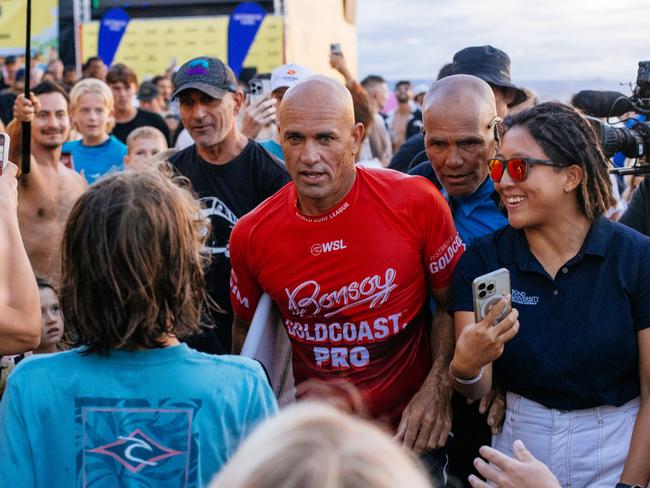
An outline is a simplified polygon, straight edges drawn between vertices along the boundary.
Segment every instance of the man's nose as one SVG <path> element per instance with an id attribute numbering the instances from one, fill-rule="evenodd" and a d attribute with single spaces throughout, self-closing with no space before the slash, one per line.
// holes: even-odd
<path id="1" fill-rule="evenodd" d="M 320 160 L 320 156 L 318 150 L 318 145 L 314 142 L 316 141 L 306 140 L 302 148 L 300 155 L 300 162 L 307 164 L 312 165 Z"/>
<path id="2" fill-rule="evenodd" d="M 456 168 L 461 167 L 464 163 L 462 156 L 457 148 L 450 148 L 447 153 L 445 161 L 445 165 L 449 167 Z"/>
<path id="3" fill-rule="evenodd" d="M 199 120 L 203 118 L 205 115 L 205 107 L 200 103 L 195 103 L 192 108 L 192 117 Z"/>

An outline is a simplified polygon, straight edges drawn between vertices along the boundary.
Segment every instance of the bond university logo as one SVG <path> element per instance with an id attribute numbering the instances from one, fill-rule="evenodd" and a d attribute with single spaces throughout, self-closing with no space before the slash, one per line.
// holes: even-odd
<path id="1" fill-rule="evenodd" d="M 340 250 L 347 249 L 347 247 L 342 239 L 332 241 L 323 243 L 316 243 L 312 245 L 310 250 L 312 255 L 317 256 L 322 254 Z"/>

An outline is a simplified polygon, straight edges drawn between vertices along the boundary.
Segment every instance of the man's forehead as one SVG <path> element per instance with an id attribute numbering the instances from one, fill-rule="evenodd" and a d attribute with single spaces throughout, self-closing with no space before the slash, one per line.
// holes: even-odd
<path id="1" fill-rule="evenodd" d="M 65 110 L 67 111 L 68 107 L 68 103 L 64 96 L 57 92 L 53 92 L 49 93 L 41 94 L 37 96 L 41 104 L 41 111 L 52 111 Z"/>

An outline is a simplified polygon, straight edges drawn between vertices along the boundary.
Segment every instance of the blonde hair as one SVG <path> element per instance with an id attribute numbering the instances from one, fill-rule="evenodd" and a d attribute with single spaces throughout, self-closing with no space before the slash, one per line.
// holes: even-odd
<path id="1" fill-rule="evenodd" d="M 150 126 L 142 126 L 134 130 L 127 136 L 126 143 L 128 150 L 129 155 L 136 140 L 141 139 L 156 139 L 160 140 L 163 144 L 164 150 L 168 149 L 168 145 L 167 140 L 162 132 L 158 129 L 154 127 Z"/>
<path id="2" fill-rule="evenodd" d="M 71 114 L 75 112 L 78 106 L 81 96 L 88 94 L 95 94 L 102 98 L 107 109 L 112 112 L 114 108 L 114 99 L 112 91 L 106 83 L 98 79 L 92 78 L 87 78 L 80 81 L 74 85 L 70 93 L 70 102 L 69 106 Z M 115 120 L 112 114 L 108 121 L 106 130 L 110 133 L 115 125 Z"/>
<path id="3" fill-rule="evenodd" d="M 388 435 L 367 421 L 352 417 L 328 405 L 305 401 L 281 411 L 277 417 L 267 420 L 245 440 L 230 461 L 211 483 L 210 488 L 390 488 L 404 486 L 411 488 L 432 488 L 424 472 L 415 459 L 411 457 Z"/>

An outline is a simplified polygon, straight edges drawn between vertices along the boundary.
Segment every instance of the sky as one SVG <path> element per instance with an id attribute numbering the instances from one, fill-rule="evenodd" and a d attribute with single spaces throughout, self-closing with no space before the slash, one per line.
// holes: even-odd
<path id="1" fill-rule="evenodd" d="M 520 84 L 533 80 L 539 81 L 608 80 L 613 83 L 635 81 L 639 60 L 650 60 L 650 0 L 435 0 L 357 0 L 357 18 L 359 73 L 361 77 L 376 72 L 389 80 L 406 79 L 434 79 L 440 67 L 452 59 L 454 53 L 465 47 L 490 44 L 507 52 L 512 60 L 511 78 Z M 630 91 L 624 85 L 619 91 Z"/>

